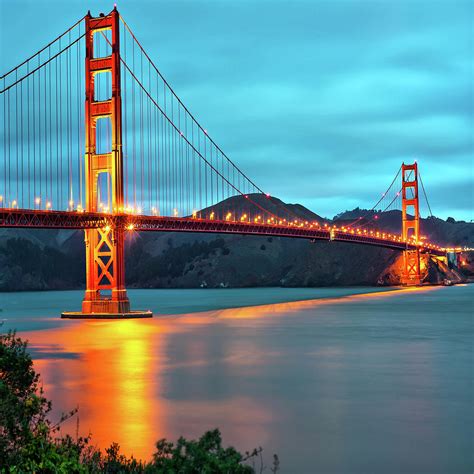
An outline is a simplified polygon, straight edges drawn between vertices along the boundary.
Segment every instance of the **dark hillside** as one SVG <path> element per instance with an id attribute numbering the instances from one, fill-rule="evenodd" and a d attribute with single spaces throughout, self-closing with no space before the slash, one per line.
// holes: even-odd
<path id="1" fill-rule="evenodd" d="M 312 242 L 295 239 L 231 235 L 149 232 L 128 234 L 126 245 L 126 265 L 127 285 L 131 287 L 160 288 L 208 287 L 293 286 L 315 286 L 397 284 L 396 269 L 401 254 L 391 250 L 359 245 L 330 242 Z M 84 239 L 82 231 L 14 229 L 2 229 L 0 233 L 0 291 L 82 288 L 84 284 Z M 474 224 L 429 218 L 422 221 L 422 233 L 435 242 L 474 246 Z M 250 194 L 251 199 L 280 215 L 286 207 L 301 220 L 329 222 L 301 205 L 284 203 L 277 198 Z M 207 217 L 214 211 L 216 218 L 236 209 L 238 215 L 249 214 L 252 208 L 244 196 L 229 199 L 202 211 L 202 217 Z M 397 210 L 379 214 L 375 224 L 393 232 L 400 232 L 401 214 Z M 351 222 L 367 213 L 363 210 L 358 209 L 341 214 L 334 222 L 338 225 Z M 471 257 L 466 257 L 466 269 L 471 267 Z M 443 278 L 437 275 L 434 282 Z"/>

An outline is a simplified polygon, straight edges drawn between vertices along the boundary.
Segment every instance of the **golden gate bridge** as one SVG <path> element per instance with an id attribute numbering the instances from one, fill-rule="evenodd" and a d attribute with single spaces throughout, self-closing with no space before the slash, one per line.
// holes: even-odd
<path id="1" fill-rule="evenodd" d="M 370 211 L 391 209 L 400 204 L 402 211 L 402 231 L 400 235 L 374 228 L 376 212 L 366 221 L 357 220 L 341 226 L 302 219 L 295 211 L 265 192 L 226 155 L 183 103 L 148 55 L 115 7 L 109 14 L 92 17 L 90 12 L 47 45 L 0 78 L 2 134 L 0 169 L 0 227 L 84 229 L 86 253 L 86 290 L 81 313 L 63 313 L 63 317 L 128 317 L 151 316 L 150 312 L 131 311 L 125 285 L 124 245 L 126 232 L 159 231 L 248 234 L 346 242 L 385 247 L 401 251 L 404 255 L 404 284 L 417 285 L 423 281 L 420 254 L 444 257 L 448 249 L 422 239 L 420 232 L 419 183 L 427 201 L 417 163 L 402 164 L 390 185 Z M 245 211 L 236 203 L 245 200 Z"/>

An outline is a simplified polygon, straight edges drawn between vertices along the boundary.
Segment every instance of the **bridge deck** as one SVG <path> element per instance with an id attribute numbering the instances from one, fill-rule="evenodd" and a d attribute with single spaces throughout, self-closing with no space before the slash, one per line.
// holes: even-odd
<path id="1" fill-rule="evenodd" d="M 202 233 L 237 234 L 297 238 L 344 242 L 377 246 L 398 250 L 415 249 L 416 245 L 400 241 L 398 237 L 390 234 L 375 236 L 349 231 L 333 230 L 329 228 L 309 226 L 293 226 L 272 224 L 231 221 L 212 220 L 187 217 L 171 217 L 97 213 L 58 211 L 49 211 L 6 209 L 0 209 L 0 227 L 7 228 L 39 228 L 74 229 L 103 228 L 107 226 L 123 225 L 131 231 L 191 232 Z M 427 245 L 420 245 L 420 250 L 429 252 L 436 255 L 444 255 L 445 251 L 437 246 Z"/>

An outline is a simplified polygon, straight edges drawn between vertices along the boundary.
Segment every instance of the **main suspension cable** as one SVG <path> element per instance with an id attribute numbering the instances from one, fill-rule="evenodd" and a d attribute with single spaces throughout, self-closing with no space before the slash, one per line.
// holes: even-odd
<path id="1" fill-rule="evenodd" d="M 180 106 L 181 106 L 198 128 L 221 155 L 226 159 L 229 165 L 230 165 L 252 185 L 255 189 L 263 195 L 269 197 L 269 194 L 265 192 L 228 157 L 212 138 L 208 135 L 207 131 L 200 124 L 182 101 L 168 82 L 161 73 L 134 34 L 129 26 L 119 13 L 119 16 L 124 25 L 134 40 L 153 68 L 178 102 Z M 273 202 L 274 205 L 283 209 L 287 213 L 292 215 L 297 218 L 300 217 L 282 203 L 278 202 Z"/>
<path id="2" fill-rule="evenodd" d="M 401 165 L 395 176 L 387 189 L 382 195 L 380 199 L 375 203 L 371 209 L 365 212 L 363 216 L 358 217 L 357 219 L 346 226 L 348 228 L 352 227 L 354 224 L 358 222 L 365 217 L 371 214 L 384 199 L 396 181 L 398 177 L 400 174 L 402 168 Z M 389 206 L 392 204 L 390 202 Z"/>
<path id="3" fill-rule="evenodd" d="M 69 28 L 64 32 L 57 37 L 48 44 L 31 56 L 18 65 L 14 67 L 9 71 L 0 77 L 1 80 L 5 78 L 12 73 L 40 54 L 72 30 L 79 24 L 83 21 L 86 16 L 84 16 L 81 18 Z"/>

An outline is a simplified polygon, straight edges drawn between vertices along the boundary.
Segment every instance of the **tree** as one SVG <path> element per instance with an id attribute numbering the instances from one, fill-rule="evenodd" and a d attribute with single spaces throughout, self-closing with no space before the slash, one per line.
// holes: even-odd
<path id="1" fill-rule="evenodd" d="M 149 472 L 186 472 L 184 473 L 204 472 L 211 474 L 227 473 L 232 474 L 245 474 L 254 472 L 253 468 L 247 465 L 243 465 L 244 456 L 231 447 L 227 448 L 222 448 L 222 439 L 219 430 L 207 431 L 199 440 L 190 440 L 180 437 L 175 445 L 165 439 L 159 440 L 156 445 L 157 451 L 153 456 L 153 460 Z"/>

